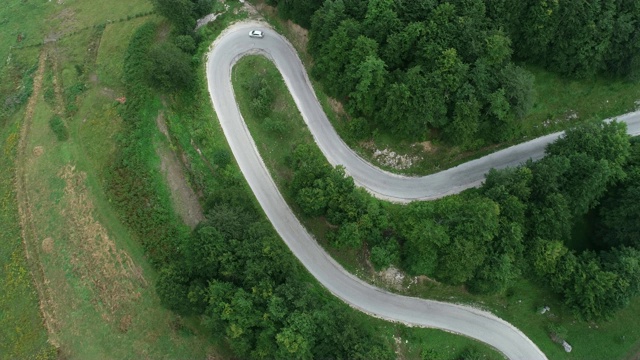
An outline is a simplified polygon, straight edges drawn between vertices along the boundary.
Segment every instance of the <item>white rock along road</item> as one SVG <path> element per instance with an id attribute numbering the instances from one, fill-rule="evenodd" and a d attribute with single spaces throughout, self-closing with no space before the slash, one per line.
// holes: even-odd
<path id="1" fill-rule="evenodd" d="M 543 156 L 545 145 L 557 138 L 560 133 L 545 136 L 432 175 L 421 177 L 405 177 L 383 171 L 366 162 L 351 150 L 339 137 L 327 119 L 316 97 L 304 68 L 290 43 L 262 22 L 247 21 L 232 25 L 217 38 L 209 52 L 206 66 L 209 90 L 214 107 L 227 140 L 241 170 L 264 211 L 276 230 L 294 254 L 314 277 L 333 294 L 351 306 L 375 317 L 408 325 L 435 328 L 464 335 L 481 341 L 495 348 L 509 358 L 533 360 L 546 358 L 536 345 L 514 326 L 492 314 L 472 307 L 393 294 L 368 284 L 346 271 L 322 249 L 297 219 L 279 192 L 261 157 L 237 106 L 231 82 L 231 68 L 243 55 L 260 54 L 272 60 L 281 73 L 303 117 L 320 148 L 331 164 L 344 166 L 347 173 L 353 177 L 356 184 L 365 188 L 376 197 L 397 202 L 433 199 L 456 193 L 468 188 L 480 185 L 490 168 L 501 168 L 517 165 L 530 158 L 537 160 Z M 627 122 L 631 134 L 640 134 L 640 111 L 622 116 L 618 119 Z M 247 35 L 252 28 L 262 30 L 265 34 L 264 39 L 251 38 Z"/>

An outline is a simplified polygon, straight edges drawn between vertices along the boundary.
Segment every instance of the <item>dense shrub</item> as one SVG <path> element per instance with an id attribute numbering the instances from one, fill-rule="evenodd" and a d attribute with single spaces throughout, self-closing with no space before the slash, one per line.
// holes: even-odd
<path id="1" fill-rule="evenodd" d="M 54 115 L 49 121 L 50 130 L 51 129 L 55 135 L 58 141 L 66 141 L 69 137 L 69 133 L 67 128 L 64 122 L 60 116 Z"/>

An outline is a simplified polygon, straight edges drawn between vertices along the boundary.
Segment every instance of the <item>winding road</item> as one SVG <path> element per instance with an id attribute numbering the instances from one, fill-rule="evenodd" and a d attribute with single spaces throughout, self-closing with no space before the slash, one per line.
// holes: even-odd
<path id="1" fill-rule="evenodd" d="M 553 134 L 509 148 L 439 173 L 423 177 L 406 177 L 388 173 L 373 166 L 354 153 L 340 138 L 332 127 L 318 102 L 303 65 L 289 42 L 263 23 L 247 21 L 235 24 L 227 29 L 216 39 L 209 52 L 206 66 L 209 92 L 224 133 L 239 166 L 264 211 L 276 230 L 294 254 L 314 277 L 333 294 L 351 306 L 375 317 L 415 326 L 436 328 L 464 335 L 481 341 L 495 348 L 509 358 L 533 360 L 546 358 L 539 348 L 517 328 L 488 312 L 467 306 L 408 297 L 391 293 L 367 284 L 345 270 L 323 250 L 297 219 L 278 190 L 261 157 L 237 106 L 231 82 L 231 71 L 234 64 L 242 57 L 249 54 L 261 54 L 272 60 L 280 71 L 296 103 L 316 142 L 331 164 L 344 166 L 347 173 L 353 177 L 356 184 L 365 188 L 376 197 L 397 202 L 432 199 L 459 192 L 467 188 L 480 185 L 490 168 L 501 168 L 519 164 L 530 158 L 536 160 L 543 156 L 545 145 L 557 138 L 562 133 Z M 640 111 L 618 118 L 629 124 L 630 134 L 640 134 Z M 248 34 L 251 29 L 260 29 L 266 34 L 263 39 L 250 38 Z"/>

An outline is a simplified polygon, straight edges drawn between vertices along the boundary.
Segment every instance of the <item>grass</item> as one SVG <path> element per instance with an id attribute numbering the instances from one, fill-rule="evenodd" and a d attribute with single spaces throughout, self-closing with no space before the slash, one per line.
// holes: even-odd
<path id="1" fill-rule="evenodd" d="M 564 78 L 556 74 L 534 66 L 525 66 L 535 77 L 535 89 L 537 93 L 537 99 L 532 109 L 523 122 L 525 136 L 532 138 L 555 131 L 563 130 L 578 123 L 594 119 L 603 119 L 626 113 L 640 108 L 640 82 L 630 82 L 618 79 L 605 78 L 601 76 L 591 79 L 577 80 Z M 572 120 L 573 115 L 578 117 Z"/>
<path id="2" fill-rule="evenodd" d="M 25 358 L 54 359 L 56 354 L 55 348 L 49 344 L 46 330 L 42 325 L 42 319 L 39 309 L 38 295 L 32 282 L 32 278 L 24 252 L 18 215 L 18 207 L 13 187 L 14 161 L 19 129 L 19 116 L 15 116 L 9 124 L 0 130 L 0 179 L 0 237 L 3 241 L 0 247 L 0 350 L 0 359 Z"/>
<path id="3" fill-rule="evenodd" d="M 470 295 L 463 287 L 456 287 L 425 281 L 418 285 L 400 290 L 403 294 L 452 302 L 464 303 L 488 309 L 521 329 L 552 359 L 623 359 L 634 354 L 640 344 L 640 326 L 635 315 L 640 311 L 640 299 L 636 298 L 629 307 L 617 314 L 613 319 L 592 323 L 580 321 L 572 316 L 551 292 L 547 291 L 543 286 L 523 280 L 515 284 L 505 295 L 485 296 Z M 286 165 L 286 157 L 296 143 L 313 141 L 275 66 L 262 57 L 246 57 L 239 61 L 233 71 L 234 87 L 241 111 L 265 162 L 279 187 L 286 188 L 286 183 L 291 175 Z M 249 110 L 248 97 L 242 87 L 243 81 L 257 73 L 265 74 L 277 95 L 275 113 L 269 117 L 287 119 L 286 134 L 279 134 L 267 131 L 263 121 L 254 117 Z M 307 219 L 298 215 L 309 230 L 331 255 L 349 271 L 374 284 L 398 292 L 377 278 L 370 270 L 361 251 L 337 251 L 326 244 L 325 235 L 328 225 L 321 219 Z M 568 330 L 567 340 L 574 348 L 572 353 L 566 354 L 559 345 L 552 342 L 547 331 L 551 324 L 559 324 Z M 543 306 L 550 306 L 552 310 L 543 316 L 536 311 Z M 285 198 L 291 203 L 290 195 L 284 191 Z"/>
<path id="4" fill-rule="evenodd" d="M 155 274 L 144 260 L 140 247 L 119 222 L 104 194 L 99 176 L 100 170 L 93 167 L 96 163 L 84 150 L 77 137 L 71 136 L 67 142 L 59 143 L 48 127 L 48 120 L 52 115 L 52 109 L 41 99 L 37 102 L 27 149 L 41 148 L 43 152 L 38 156 L 29 154 L 27 172 L 29 197 L 33 207 L 33 226 L 38 236 L 34 247 L 39 254 L 51 301 L 45 304 L 49 309 L 55 329 L 51 336 L 60 346 L 61 354 L 81 358 L 137 358 L 142 357 L 201 358 L 214 352 L 206 336 L 194 337 L 194 331 L 169 311 L 162 308 L 153 287 Z M 109 124 L 112 120 L 108 114 L 93 113 L 97 123 Z M 77 117 L 70 122 L 71 132 L 77 136 L 81 122 Z M 93 136 L 101 141 L 104 134 L 97 132 Z M 84 140 L 91 141 L 91 136 L 85 136 Z M 88 95 L 84 100 L 93 101 Z M 79 112 L 78 117 L 87 115 Z"/>
<path id="5" fill-rule="evenodd" d="M 200 358 L 217 355 L 216 342 L 192 319 L 182 319 L 162 307 L 154 289 L 155 273 L 147 262 L 140 244 L 120 222 L 105 193 L 102 177 L 115 149 L 115 138 L 120 126 L 115 96 L 122 92 L 122 62 L 125 47 L 133 31 L 144 19 L 132 16 L 151 9 L 150 3 L 145 1 L 98 3 L 69 0 L 62 5 L 51 2 L 37 7 L 15 3 L 20 15 L 43 19 L 36 34 L 59 32 L 67 34 L 53 44 L 11 49 L 11 62 L 0 75 L 14 85 L 25 69 L 32 67 L 41 51 L 49 52 L 42 90 L 34 103 L 33 122 L 24 155 L 28 194 L 33 214 L 31 223 L 35 236 L 29 239 L 31 248 L 38 253 L 39 262 L 28 267 L 23 255 L 17 206 L 13 196 L 12 156 L 0 156 L 0 193 L 0 218 L 3 243 L 0 252 L 0 358 L 44 358 L 48 353 L 58 357 L 47 341 L 57 344 L 59 356 L 75 358 Z M 0 142 L 8 155 L 16 145 L 19 119 L 24 116 L 24 111 L 17 111 L 12 118 L 0 121 Z M 48 295 L 39 299 L 28 271 L 35 271 L 34 266 L 43 270 L 40 284 Z M 58 131 L 63 123 L 68 130 L 68 140 L 60 143 L 48 122 L 55 116 L 61 117 L 54 126 Z M 52 331 L 47 334 L 39 309 L 40 299 Z M 102 29 L 92 27 L 112 19 L 123 20 L 108 24 Z M 0 25 L 4 31 L 4 13 L 0 12 Z M 41 12 L 24 13 L 29 6 Z"/>
<path id="6" fill-rule="evenodd" d="M 34 19 L 45 19 L 51 12 L 53 7 L 50 3 L 29 1 L 25 2 L 21 0 L 5 0 L 0 10 L 0 27 L 2 30 L 0 37 L 0 74 L 4 71 L 6 66 L 11 63 L 12 59 L 11 49 L 15 46 L 20 46 L 29 43 L 42 42 L 46 30 L 41 21 L 25 21 L 25 17 L 30 17 Z"/>

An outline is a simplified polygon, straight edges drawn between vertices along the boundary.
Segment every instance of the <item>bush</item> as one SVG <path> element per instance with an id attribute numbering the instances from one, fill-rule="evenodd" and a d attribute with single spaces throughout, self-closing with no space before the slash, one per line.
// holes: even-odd
<path id="1" fill-rule="evenodd" d="M 400 261 L 400 250 L 398 242 L 394 239 L 390 239 L 385 243 L 376 245 L 371 248 L 371 253 L 370 258 L 373 265 L 377 272 L 388 267 L 393 264 L 398 264 Z"/>
<path id="2" fill-rule="evenodd" d="M 371 132 L 369 124 L 365 119 L 359 117 L 351 119 L 348 123 L 348 135 L 355 140 L 362 140 L 366 138 L 371 135 Z"/>
<path id="3" fill-rule="evenodd" d="M 54 133 L 55 134 L 58 141 L 64 141 L 68 140 L 69 136 L 69 133 L 67 128 L 65 124 L 61 118 L 57 115 L 54 115 L 49 121 L 49 125 L 51 129 Z"/>
<path id="4" fill-rule="evenodd" d="M 148 73 L 151 85 L 162 91 L 173 92 L 190 89 L 194 83 L 194 71 L 191 61 L 191 57 L 172 42 L 164 42 L 152 46 L 149 51 L 148 56 Z"/>
<path id="5" fill-rule="evenodd" d="M 265 130 L 274 134 L 281 135 L 285 133 L 287 129 L 286 123 L 280 119 L 267 117 L 268 118 L 265 118 L 262 124 Z"/>

